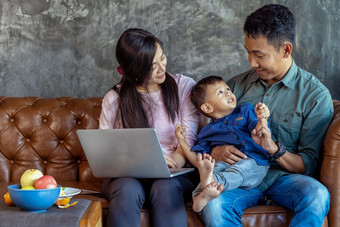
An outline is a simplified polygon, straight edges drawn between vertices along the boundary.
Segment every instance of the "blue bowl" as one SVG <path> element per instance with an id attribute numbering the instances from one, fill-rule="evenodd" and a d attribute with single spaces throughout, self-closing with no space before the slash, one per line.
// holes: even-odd
<path id="1" fill-rule="evenodd" d="M 23 190 L 20 189 L 22 185 L 18 184 L 13 184 L 15 185 L 9 185 L 8 187 L 8 191 L 11 199 L 15 205 L 25 211 L 39 213 L 44 212 L 54 204 L 58 198 L 60 193 L 61 187 L 61 186 L 56 187 L 58 188 L 48 189 Z"/>

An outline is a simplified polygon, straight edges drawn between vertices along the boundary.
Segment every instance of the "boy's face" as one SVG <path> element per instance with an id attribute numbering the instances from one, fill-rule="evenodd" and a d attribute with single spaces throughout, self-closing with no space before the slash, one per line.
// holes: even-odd
<path id="1" fill-rule="evenodd" d="M 221 81 L 207 86 L 206 95 L 206 101 L 205 103 L 201 105 L 201 109 L 210 116 L 216 119 L 226 116 L 233 112 L 235 108 L 237 103 L 235 95 L 234 95 L 229 87 L 225 82 Z"/>

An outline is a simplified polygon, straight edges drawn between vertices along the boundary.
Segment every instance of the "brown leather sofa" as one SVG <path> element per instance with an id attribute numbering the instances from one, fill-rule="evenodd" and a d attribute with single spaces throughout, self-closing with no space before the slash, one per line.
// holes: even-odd
<path id="1" fill-rule="evenodd" d="M 40 169 L 45 174 L 53 175 L 61 186 L 98 191 L 101 192 L 102 179 L 95 178 L 92 173 L 82 149 L 76 134 L 76 129 L 83 129 L 98 128 L 98 119 L 100 114 L 102 98 L 98 97 L 85 99 L 64 97 L 49 99 L 37 97 L 8 97 L 0 96 L 0 195 L 4 195 L 7 190 L 7 186 L 19 182 L 21 174 L 27 169 L 32 168 Z M 324 144 L 324 152 L 322 156 L 322 165 L 320 173 L 320 179 L 327 187 L 331 194 L 331 208 L 323 226 L 340 226 L 340 101 L 334 101 L 335 111 L 334 117 L 326 136 Z M 270 205 L 262 205 L 245 210 L 242 220 L 244 226 L 288 226 L 293 213 L 281 207 Z M 188 226 L 196 227 L 204 226 L 204 222 L 201 216 L 192 211 L 190 202 L 187 206 Z M 104 219 L 107 212 L 108 201 L 99 194 L 89 194 L 84 191 L 78 198 L 85 198 L 102 202 Z M 150 214 L 146 208 L 141 211 L 142 226 L 150 226 L 149 218 Z"/>

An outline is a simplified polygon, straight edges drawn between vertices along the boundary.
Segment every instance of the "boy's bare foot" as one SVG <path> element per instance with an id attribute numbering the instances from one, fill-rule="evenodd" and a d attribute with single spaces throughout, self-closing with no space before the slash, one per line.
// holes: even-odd
<path id="1" fill-rule="evenodd" d="M 211 200 L 218 197 L 223 190 L 224 186 L 221 184 L 217 182 L 213 182 L 209 184 L 208 184 L 201 193 L 194 198 L 193 209 L 196 212 L 200 212 L 210 200 Z"/>
<path id="2" fill-rule="evenodd" d="M 208 154 L 204 153 L 203 155 L 200 153 L 199 152 L 196 156 L 198 171 L 199 169 L 201 188 L 203 189 L 209 184 L 212 182 L 214 182 L 213 173 L 213 169 L 215 164 L 215 160 Z"/>

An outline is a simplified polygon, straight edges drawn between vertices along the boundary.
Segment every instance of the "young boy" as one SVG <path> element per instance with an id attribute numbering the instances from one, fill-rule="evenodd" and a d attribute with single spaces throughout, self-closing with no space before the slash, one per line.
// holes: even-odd
<path id="1" fill-rule="evenodd" d="M 194 147 L 190 148 L 185 139 L 186 134 L 184 125 L 176 125 L 175 133 L 179 143 L 190 162 L 198 168 L 200 175 L 200 183 L 193 193 L 193 211 L 200 212 L 209 201 L 219 196 L 222 191 L 234 189 L 238 187 L 251 188 L 258 186 L 266 174 L 269 164 L 270 157 L 265 149 L 274 142 L 271 137 L 271 132 L 266 121 L 270 114 L 267 106 L 262 103 L 257 104 L 255 110 L 252 105 L 248 103 L 236 108 L 236 98 L 222 78 L 217 76 L 210 76 L 201 80 L 193 87 L 191 95 L 191 100 L 195 106 L 200 112 L 214 120 L 201 129 L 198 136 L 198 142 Z M 248 157 L 231 165 L 224 162 L 217 162 L 208 154 L 214 146 L 228 145 L 233 145 L 245 154 Z"/>

